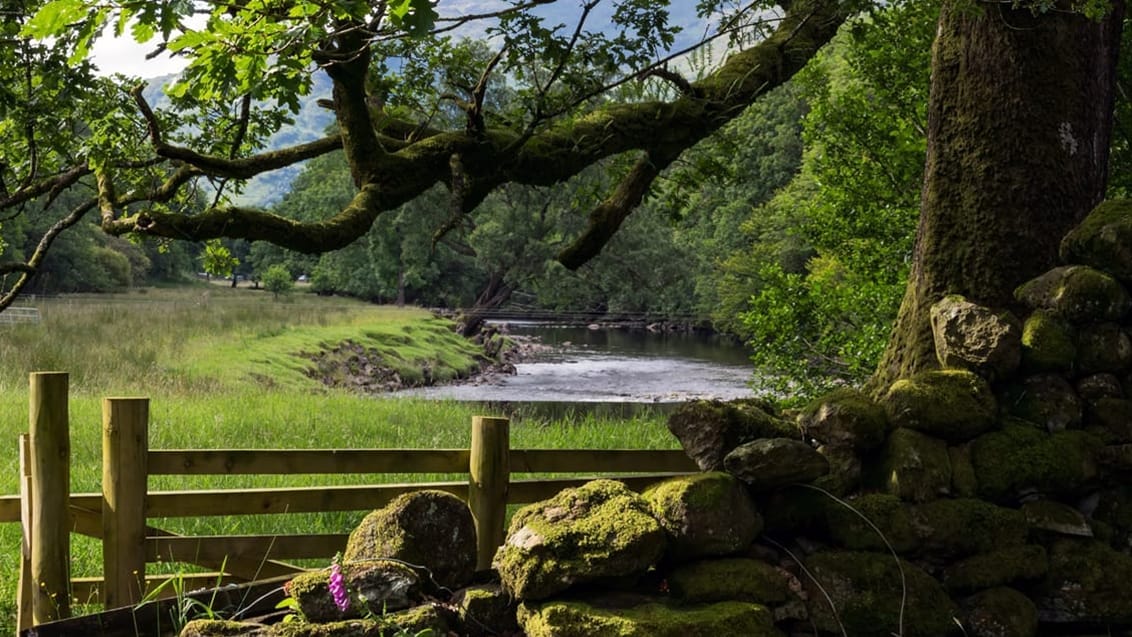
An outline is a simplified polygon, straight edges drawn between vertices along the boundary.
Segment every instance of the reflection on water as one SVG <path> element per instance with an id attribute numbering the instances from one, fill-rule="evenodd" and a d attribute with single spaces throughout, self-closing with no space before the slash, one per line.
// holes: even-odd
<path id="1" fill-rule="evenodd" d="M 501 376 L 485 383 L 413 389 L 398 394 L 431 398 L 491 402 L 644 402 L 655 403 L 678 402 L 696 398 L 732 399 L 753 395 L 748 384 L 752 371 L 746 350 L 732 340 L 699 334 L 657 333 L 611 329 L 590 330 L 585 328 L 553 327 L 511 324 L 507 330 L 515 335 L 537 336 L 552 349 L 538 359 L 517 365 L 517 373 L 512 376 Z"/>

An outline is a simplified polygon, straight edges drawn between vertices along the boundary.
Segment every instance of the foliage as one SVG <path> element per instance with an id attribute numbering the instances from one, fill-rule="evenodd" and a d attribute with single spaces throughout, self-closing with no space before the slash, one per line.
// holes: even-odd
<path id="1" fill-rule="evenodd" d="M 265 289 L 273 294 L 276 299 L 281 295 L 289 294 L 292 291 L 294 284 L 289 271 L 285 267 L 280 264 L 275 264 L 267 268 L 262 275 L 262 281 Z"/>
<path id="2" fill-rule="evenodd" d="M 760 381 L 779 391 L 791 386 L 795 393 L 814 393 L 842 382 L 859 382 L 874 370 L 899 303 L 911 254 L 925 146 L 925 115 L 930 44 L 934 32 L 935 6 L 913 0 L 890 5 L 854 22 L 794 80 L 811 109 L 803 121 L 805 149 L 799 174 L 768 203 L 755 209 L 742 227 L 750 246 L 734 252 L 724 264 L 719 290 L 721 299 L 719 321 L 740 333 L 751 345 L 756 366 L 778 374 L 758 374 Z"/>

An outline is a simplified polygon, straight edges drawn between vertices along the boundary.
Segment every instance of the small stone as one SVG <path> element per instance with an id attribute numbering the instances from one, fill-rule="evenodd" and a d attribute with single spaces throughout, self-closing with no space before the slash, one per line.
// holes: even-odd
<path id="1" fill-rule="evenodd" d="M 724 466 L 727 471 L 757 490 L 771 490 L 795 483 L 807 483 L 829 472 L 829 463 L 827 459 L 803 441 L 781 438 L 758 440 L 739 446 L 725 457 Z"/>
<path id="2" fill-rule="evenodd" d="M 1015 291 L 1015 298 L 1035 310 L 1046 310 L 1073 323 L 1083 323 L 1099 321 L 1120 321 L 1132 305 L 1132 300 L 1123 286 L 1111 276 L 1099 270 L 1087 266 L 1074 265 L 1055 268 L 1024 284 Z"/>
<path id="3" fill-rule="evenodd" d="M 1132 363 L 1132 341 L 1124 331 L 1116 323 L 1102 323 L 1083 326 L 1078 330 L 1077 365 L 1081 373 L 1119 372 L 1127 369 Z"/>
<path id="4" fill-rule="evenodd" d="M 887 425 L 883 409 L 864 394 L 853 389 L 843 387 L 809 404 L 799 416 L 799 425 L 804 433 L 826 445 L 833 445 L 866 451 L 876 448 L 884 441 Z"/>
<path id="5" fill-rule="evenodd" d="M 930 319 L 937 357 L 942 367 L 949 369 L 966 369 L 977 373 L 988 379 L 999 379 L 1009 376 L 1018 368 L 1021 360 L 1021 342 L 1022 330 L 1020 322 L 1008 312 L 998 312 L 970 302 L 961 296 L 951 294 L 933 305 L 930 310 Z"/>
<path id="6" fill-rule="evenodd" d="M 883 483 L 889 493 L 905 500 L 919 502 L 937 498 L 950 493 L 951 485 L 951 470 L 948 448 L 945 442 L 910 429 L 897 429 L 889 437 L 883 457 Z"/>

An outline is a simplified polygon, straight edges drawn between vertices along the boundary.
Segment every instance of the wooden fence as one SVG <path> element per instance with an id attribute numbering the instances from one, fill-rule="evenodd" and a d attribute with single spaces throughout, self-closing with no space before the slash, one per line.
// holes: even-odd
<path id="1" fill-rule="evenodd" d="M 11 306 L 0 312 L 0 325 L 11 324 L 31 323 L 36 324 L 40 322 L 41 316 L 38 308 L 32 307 L 19 307 Z"/>
<path id="2" fill-rule="evenodd" d="M 0 523 L 21 522 L 23 539 L 18 603 L 19 629 L 70 616 L 70 599 L 98 600 L 108 609 L 136 603 L 170 576 L 145 575 L 147 562 L 187 562 L 215 572 L 176 576 L 185 589 L 216 586 L 218 582 L 257 580 L 295 574 L 304 569 L 285 561 L 306 558 L 328 559 L 343 548 L 348 534 L 184 536 L 147 525 L 147 519 L 372 510 L 407 492 L 437 488 L 467 500 L 478 532 L 478 568 L 489 568 L 494 551 L 503 542 L 506 505 L 536 501 L 600 476 L 618 479 L 637 489 L 669 476 L 697 470 L 681 450 L 511 450 L 507 418 L 473 417 L 470 449 L 172 450 L 148 449 L 148 398 L 107 398 L 103 400 L 102 493 L 70 494 L 68 375 L 59 371 L 30 374 L 29 433 L 20 437 L 20 495 L 0 497 Z M 149 492 L 148 475 L 385 474 L 390 473 L 467 473 L 467 481 L 284 488 Z M 69 553 L 71 531 L 103 540 L 103 577 L 70 578 Z M 589 473 L 583 477 L 513 480 L 514 473 Z"/>

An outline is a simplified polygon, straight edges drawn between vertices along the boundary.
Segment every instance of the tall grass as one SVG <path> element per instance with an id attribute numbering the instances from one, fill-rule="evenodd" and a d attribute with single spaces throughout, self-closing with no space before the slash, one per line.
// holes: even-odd
<path id="1" fill-rule="evenodd" d="M 267 293 L 219 288 L 183 290 L 155 290 L 141 294 L 55 299 L 38 302 L 43 322 L 0 329 L 0 438 L 9 450 L 0 452 L 0 495 L 18 492 L 16 437 L 27 430 L 27 374 L 39 370 L 67 370 L 71 379 L 72 492 L 98 492 L 101 473 L 101 396 L 138 395 L 150 397 L 150 446 L 156 448 L 466 448 L 470 443 L 470 420 L 479 408 L 463 403 L 366 397 L 329 389 L 303 372 L 310 362 L 298 355 L 350 339 L 382 353 L 393 363 L 411 367 L 422 362 L 451 369 L 474 365 L 474 350 L 454 336 L 446 323 L 419 309 L 383 307 L 300 294 L 286 302 L 274 302 Z M 614 421 L 579 414 L 567 423 L 528 418 L 512 424 L 512 445 L 517 448 L 673 448 L 677 444 L 656 416 Z M 184 534 L 337 533 L 349 531 L 365 512 L 189 518 L 150 521 L 154 525 Z M 273 487 L 462 479 L 466 476 L 154 476 L 150 490 Z M 0 634 L 13 634 L 19 548 L 19 525 L 0 523 Z M 101 570 L 101 548 L 94 540 L 72 536 L 72 575 L 98 575 Z"/>

